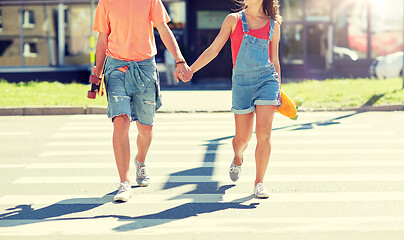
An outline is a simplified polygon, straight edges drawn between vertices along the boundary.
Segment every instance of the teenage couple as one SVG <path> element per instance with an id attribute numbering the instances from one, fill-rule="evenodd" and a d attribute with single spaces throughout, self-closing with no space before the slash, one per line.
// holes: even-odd
<path id="1" fill-rule="evenodd" d="M 239 179 L 243 162 L 243 154 L 253 133 L 254 117 L 256 122 L 255 130 L 257 141 L 255 153 L 256 169 L 256 177 L 254 185 L 254 195 L 259 198 L 269 198 L 269 193 L 264 187 L 263 182 L 271 151 L 271 130 L 275 110 L 280 104 L 280 67 L 278 53 L 281 20 L 278 0 L 234 0 L 240 7 L 241 11 L 229 14 L 223 22 L 220 32 L 214 41 L 189 68 L 183 57 L 173 34 L 167 24 L 171 20 L 160 0 L 100 0 L 97 7 L 93 30 L 99 32 L 99 36 L 96 49 L 96 63 L 95 74 L 99 76 L 104 73 L 106 81 L 107 100 L 108 100 L 107 114 L 113 123 L 113 144 L 114 154 L 120 178 L 120 185 L 113 201 L 126 201 L 133 195 L 129 178 L 130 152 L 129 130 L 131 121 L 136 121 L 138 131 L 137 142 L 137 154 L 134 160 L 136 168 L 136 181 L 139 186 L 148 186 L 150 181 L 145 164 L 146 156 L 152 139 L 153 121 L 156 110 L 161 106 L 159 79 L 154 57 L 157 53 L 153 31 L 154 26 L 158 31 L 164 44 L 176 60 L 175 78 L 186 82 L 191 80 L 192 75 L 215 58 L 230 36 L 233 62 L 232 91 L 232 109 L 235 119 L 235 136 L 232 141 L 234 156 L 230 165 L 229 174 L 232 182 Z"/>

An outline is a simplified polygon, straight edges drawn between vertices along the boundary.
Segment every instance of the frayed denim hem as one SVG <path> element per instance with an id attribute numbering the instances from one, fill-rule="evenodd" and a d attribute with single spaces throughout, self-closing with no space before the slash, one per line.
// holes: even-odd
<path id="1" fill-rule="evenodd" d="M 121 114 L 116 114 L 111 116 L 109 115 L 108 114 L 108 118 L 110 118 L 113 123 L 113 119 L 118 116 L 127 115 L 131 122 L 132 122 L 135 120 L 133 119 L 132 118 L 129 114 L 125 113 L 119 113 Z"/>
<path id="2" fill-rule="evenodd" d="M 153 126 L 153 123 L 155 122 L 149 123 L 151 124 L 147 123 L 143 123 L 141 122 L 137 119 L 133 121 L 138 121 L 139 123 L 139 124 L 147 126 Z"/>

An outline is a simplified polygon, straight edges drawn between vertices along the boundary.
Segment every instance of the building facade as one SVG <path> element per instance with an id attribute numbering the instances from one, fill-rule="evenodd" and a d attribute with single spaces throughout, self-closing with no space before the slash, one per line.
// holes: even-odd
<path id="1" fill-rule="evenodd" d="M 370 63 L 375 57 L 403 50 L 403 1 L 399 0 L 280 0 L 283 21 L 281 30 L 280 57 L 283 77 L 292 79 L 309 78 L 322 79 L 332 77 L 367 77 Z M 0 0 L 0 77 L 15 81 L 36 79 L 86 82 L 90 71 L 93 59 L 94 43 L 92 36 L 97 36 L 91 31 L 93 11 L 98 0 Z M 220 29 L 223 19 L 231 12 L 236 11 L 237 6 L 230 0 L 163 0 L 172 19 L 170 25 L 188 62 L 192 63 L 213 41 Z M 195 82 L 230 81 L 232 67 L 230 43 L 229 40 L 216 59 L 195 75 Z M 163 54 L 164 46 L 156 31 L 156 38 L 158 49 L 157 62 L 164 62 Z"/>

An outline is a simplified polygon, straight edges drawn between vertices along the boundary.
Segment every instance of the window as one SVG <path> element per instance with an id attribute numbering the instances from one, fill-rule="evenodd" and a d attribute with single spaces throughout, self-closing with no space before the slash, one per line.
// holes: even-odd
<path id="1" fill-rule="evenodd" d="M 357 59 L 365 59 L 367 56 L 367 14 L 365 1 L 354 1 L 344 0 L 342 1 L 334 1 L 334 47 L 333 45 L 334 60 L 342 60 L 351 58 L 353 62 Z"/>
<path id="2" fill-rule="evenodd" d="M 172 21 L 170 22 L 175 26 L 171 26 L 175 29 L 182 28 L 184 28 L 186 20 L 186 4 L 184 1 L 180 2 L 182 1 L 178 2 L 174 2 L 164 4 L 168 7 L 165 8 L 168 10 L 170 17 Z"/>
<path id="3" fill-rule="evenodd" d="M 12 45 L 13 41 L 11 40 L 0 40 L 0 57 L 4 55 L 5 53 L 9 48 Z"/>
<path id="4" fill-rule="evenodd" d="M 378 1 L 374 0 L 370 2 L 372 18 L 371 26 L 372 36 L 371 42 L 372 50 L 372 57 L 382 56 L 404 50 L 403 49 L 403 0 L 392 0 Z"/>
<path id="5" fill-rule="evenodd" d="M 229 12 L 227 11 L 197 11 L 197 29 L 200 30 L 200 29 L 205 30 L 212 30 L 220 29 L 223 21 L 225 19 Z"/>
<path id="6" fill-rule="evenodd" d="M 37 44 L 35 43 L 24 43 L 23 56 L 26 57 L 37 57 L 38 53 L 37 48 Z"/>
<path id="7" fill-rule="evenodd" d="M 293 21 L 297 21 L 298 22 L 303 20 L 302 1 L 300 0 L 285 0 L 280 4 L 282 4 L 280 9 L 281 11 L 282 17 L 283 15 L 284 20 L 291 22 Z"/>
<path id="8" fill-rule="evenodd" d="M 284 25 L 282 30 L 281 41 L 282 41 L 281 48 L 282 54 L 280 55 L 282 59 L 282 63 L 289 64 L 294 64 L 299 65 L 304 63 L 303 56 L 303 24 L 292 24 L 290 25 Z"/>
<path id="9" fill-rule="evenodd" d="M 306 0 L 306 21 L 309 22 L 326 22 L 330 21 L 331 5 L 331 4 L 330 0 L 324 0 L 320 1 L 316 0 Z"/>
<path id="10" fill-rule="evenodd" d="M 32 10 L 23 10 L 23 27 L 26 28 L 34 28 L 35 26 L 34 11 Z"/>

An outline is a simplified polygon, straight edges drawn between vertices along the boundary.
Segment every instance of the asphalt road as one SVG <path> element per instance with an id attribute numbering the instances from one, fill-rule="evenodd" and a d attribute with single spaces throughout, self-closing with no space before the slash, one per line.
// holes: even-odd
<path id="1" fill-rule="evenodd" d="M 241 178 L 235 185 L 228 177 L 228 168 L 232 159 L 231 140 L 234 134 L 233 117 L 231 113 L 162 113 L 157 115 L 155 125 L 155 135 L 147 162 L 151 179 L 150 187 L 141 188 L 133 184 L 134 195 L 128 203 L 117 204 L 111 202 L 119 181 L 114 162 L 111 142 L 112 124 L 104 115 L 0 117 L 0 239 L 133 239 L 139 237 L 146 239 L 298 239 L 323 240 L 346 239 L 387 240 L 404 239 L 404 112 L 368 112 L 364 113 L 344 112 L 303 112 L 296 122 L 277 114 L 272 135 L 273 150 L 265 184 L 272 196 L 265 200 L 255 199 L 252 194 L 255 171 L 254 158 L 254 136 L 247 150 Z M 135 128 L 133 124 L 131 131 L 132 155 L 136 155 Z"/>

